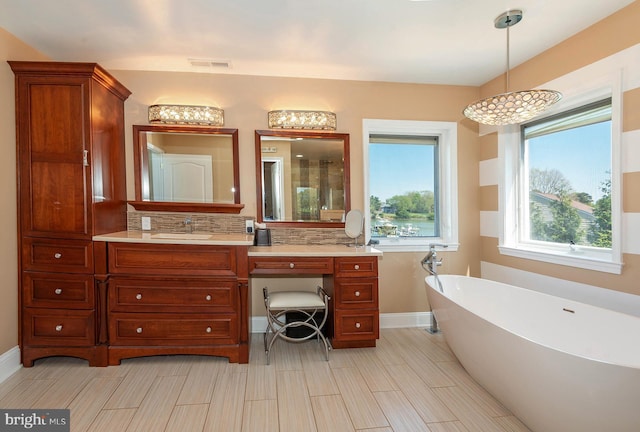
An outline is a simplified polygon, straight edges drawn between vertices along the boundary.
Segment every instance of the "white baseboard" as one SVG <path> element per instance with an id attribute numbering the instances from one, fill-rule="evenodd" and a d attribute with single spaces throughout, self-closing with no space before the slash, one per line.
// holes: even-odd
<path id="1" fill-rule="evenodd" d="M 0 355 L 0 384 L 21 368 L 20 357 L 20 350 L 18 346 L 13 348 Z"/>
<path id="2" fill-rule="evenodd" d="M 380 314 L 380 329 L 391 328 L 430 327 L 431 312 L 411 312 L 409 313 L 394 313 Z M 252 317 L 252 333 L 263 333 L 267 325 L 266 317 L 262 316 Z"/>

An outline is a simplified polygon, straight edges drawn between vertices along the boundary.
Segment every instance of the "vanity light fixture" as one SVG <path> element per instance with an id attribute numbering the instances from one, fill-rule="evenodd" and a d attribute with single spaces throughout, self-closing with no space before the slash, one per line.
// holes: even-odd
<path id="1" fill-rule="evenodd" d="M 500 15 L 494 21 L 495 27 L 499 29 L 507 28 L 507 60 L 506 83 L 506 92 L 501 94 L 477 101 L 467 106 L 463 112 L 466 117 L 479 123 L 490 125 L 502 125 L 519 124 L 536 116 L 560 100 L 562 96 L 561 93 L 553 90 L 538 89 L 509 92 L 509 28 L 522 20 L 523 14 L 522 10 L 511 10 Z"/>
<path id="2" fill-rule="evenodd" d="M 312 111 L 290 110 L 279 110 L 268 112 L 268 127 L 272 129 L 301 129 L 324 130 L 336 131 L 337 122 L 336 113 L 325 111 Z"/>
<path id="3" fill-rule="evenodd" d="M 224 112 L 221 108 L 206 106 L 176 105 L 161 105 L 150 105 L 148 112 L 148 118 L 150 123 L 178 124 L 189 125 L 224 126 Z"/>

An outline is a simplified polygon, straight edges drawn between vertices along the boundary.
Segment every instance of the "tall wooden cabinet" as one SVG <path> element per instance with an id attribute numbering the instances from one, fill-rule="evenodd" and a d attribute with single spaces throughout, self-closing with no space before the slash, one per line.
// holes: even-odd
<path id="1" fill-rule="evenodd" d="M 107 251 L 94 249 L 92 235 L 126 230 L 126 203 L 124 125 L 124 102 L 131 92 L 96 63 L 23 62 L 8 61 L 15 75 L 16 99 L 17 168 L 20 290 L 20 342 L 23 366 L 32 366 L 34 359 L 54 355 L 66 355 L 87 359 L 91 365 L 107 365 L 107 354 L 105 324 L 106 300 L 104 263 L 97 266 L 93 262 L 103 263 Z"/>

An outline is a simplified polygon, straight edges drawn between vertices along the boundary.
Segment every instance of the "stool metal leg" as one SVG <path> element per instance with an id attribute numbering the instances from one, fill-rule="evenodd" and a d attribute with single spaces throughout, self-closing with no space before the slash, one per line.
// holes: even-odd
<path id="1" fill-rule="evenodd" d="M 278 337 L 286 341 L 299 343 L 310 339 L 315 336 L 317 340 L 323 342 L 325 353 L 325 359 L 329 361 L 329 352 L 332 348 L 330 342 L 321 331 L 325 324 L 327 319 L 328 302 L 330 298 L 322 288 L 318 286 L 317 293 L 323 300 L 324 307 L 312 309 L 294 309 L 292 308 L 279 311 L 273 311 L 270 307 L 270 302 L 268 290 L 265 286 L 263 293 L 267 315 L 267 327 L 263 336 L 263 340 L 266 357 L 266 365 L 270 364 L 270 353 L 275 342 Z M 306 327 L 312 330 L 311 334 L 301 337 L 293 337 L 285 335 L 288 328 Z M 306 316 L 305 320 L 287 323 L 285 317 L 287 312 L 297 312 Z M 325 312 L 322 321 L 318 323 L 316 316 L 320 311 Z"/>

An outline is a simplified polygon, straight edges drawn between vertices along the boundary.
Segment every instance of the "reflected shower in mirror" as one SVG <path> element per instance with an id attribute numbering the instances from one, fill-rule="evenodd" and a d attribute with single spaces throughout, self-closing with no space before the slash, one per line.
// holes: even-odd
<path id="1" fill-rule="evenodd" d="M 131 203 L 137 209 L 149 209 L 168 210 L 171 206 L 174 210 L 195 211 L 212 211 L 235 212 L 239 204 L 238 143 L 236 129 L 229 129 L 193 126 L 143 126 L 135 125 L 134 130 L 134 154 L 136 174 L 136 201 Z M 234 211 L 224 211 L 230 209 Z"/>
<path id="2" fill-rule="evenodd" d="M 343 226 L 345 214 L 349 209 L 349 135 L 336 133 L 301 131 L 268 130 L 270 131 L 256 131 L 256 165 L 258 206 L 258 221 L 281 226 L 311 226 L 318 227 Z"/>

